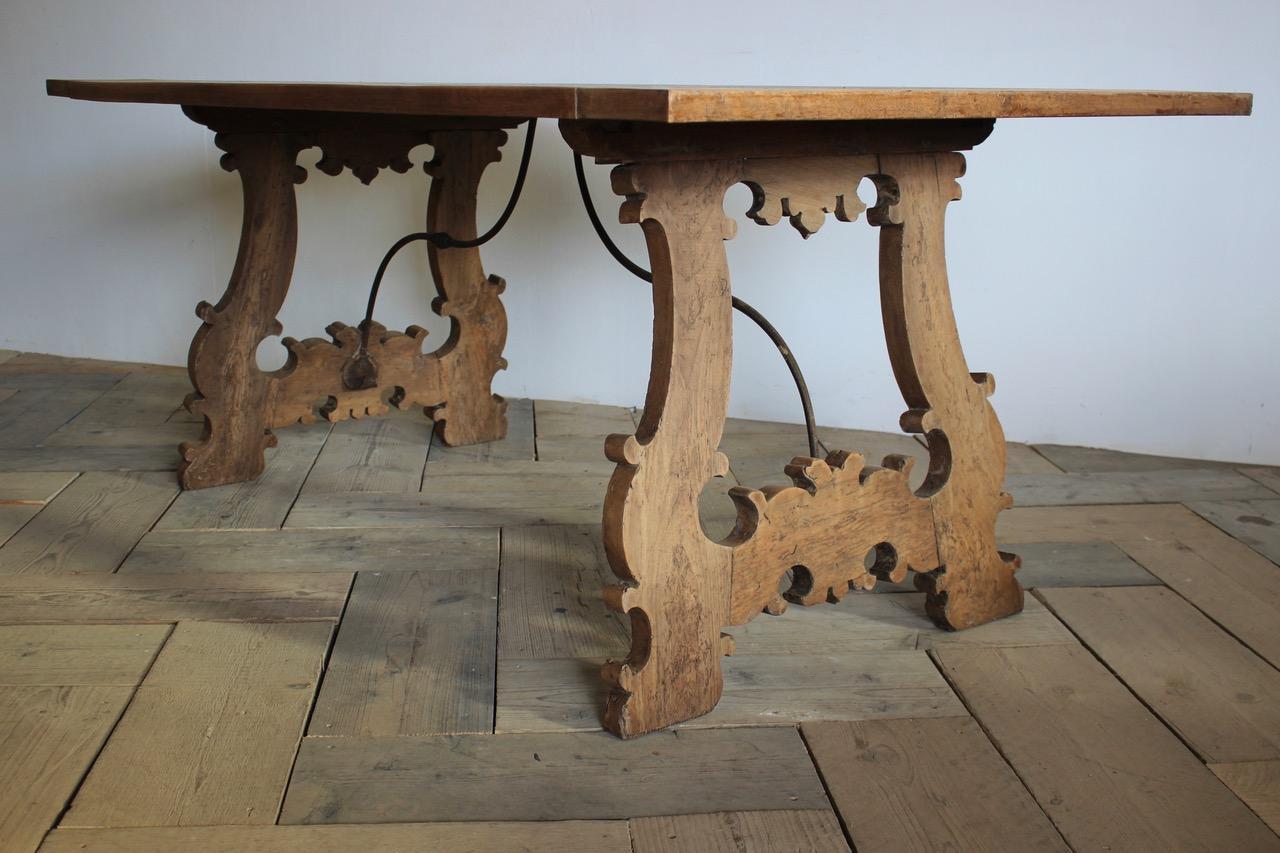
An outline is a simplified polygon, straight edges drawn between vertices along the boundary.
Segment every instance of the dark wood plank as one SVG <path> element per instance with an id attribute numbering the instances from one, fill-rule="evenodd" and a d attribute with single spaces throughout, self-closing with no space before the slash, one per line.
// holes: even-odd
<path id="1" fill-rule="evenodd" d="M 334 621 L 340 617 L 353 576 L 345 573 L 127 573 L 68 573 L 0 575 L 0 624 L 65 623 L 165 623 L 189 620 L 228 621 Z"/>
<path id="2" fill-rule="evenodd" d="M 353 823 L 437 820 L 587 820 L 740 810 L 824 809 L 827 798 L 797 731 L 791 727 L 661 731 L 642 738 L 625 741 L 604 733 L 472 735 L 413 738 L 305 738 L 281 815 L 281 823 Z"/>
<path id="3" fill-rule="evenodd" d="M 1117 546 L 1108 542 L 1049 542 L 1045 543 L 1021 543 L 1012 547 L 1023 561 L 1017 576 L 1024 588 L 1121 586 L 1156 585 L 1161 582 Z"/>
<path id="4" fill-rule="evenodd" d="M 0 548 L 0 573 L 113 572 L 140 538 L 151 528 L 178 494 L 177 484 L 169 474 L 150 472 L 90 472 L 82 475 L 60 493 L 34 518 Z"/>
<path id="5" fill-rule="evenodd" d="M 1235 467 L 1235 463 L 1154 455 L 1107 449 L 1053 444 L 1036 444 L 1033 448 L 1064 471 L 1078 473 L 1161 471 L 1195 469 L 1222 469 Z"/>
<path id="6" fill-rule="evenodd" d="M 190 530 L 154 531 L 145 535 L 122 565 L 120 572 L 351 572 L 354 568 L 371 567 L 379 571 L 496 570 L 499 558 L 499 532 L 497 528 L 468 528 L 368 528 L 326 529 L 288 528 L 281 530 Z"/>
<path id="7" fill-rule="evenodd" d="M 907 719 L 804 723 L 802 734 L 859 853 L 952 850 L 1011 851 L 1068 850 L 1060 835 L 973 719 Z"/>
<path id="8" fill-rule="evenodd" d="M 492 731 L 496 650 L 497 566 L 483 572 L 470 569 L 421 572 L 360 571 L 355 581 L 309 727 L 309 734 L 328 736 L 373 736 L 450 734 Z"/>
<path id="9" fill-rule="evenodd" d="M 1187 504 L 1191 509 L 1238 540 L 1256 550 L 1274 563 L 1280 563 L 1280 499 L 1263 500 L 1239 500 L 1199 501 Z"/>
<path id="10" fill-rule="evenodd" d="M 101 389 L 87 389 L 52 387 L 20 390 L 0 401 L 0 448 L 33 448 L 62 427 L 101 395 Z"/>
<path id="11" fill-rule="evenodd" d="M 1243 500 L 1274 497 L 1274 493 L 1255 481 L 1233 470 L 1221 469 L 1188 469 L 1163 471 L 1039 474 L 1011 475 L 1006 478 L 1005 488 L 1012 494 L 1017 505 L 1022 507 L 1092 504 L 1162 503 L 1214 500 Z"/>
<path id="12" fill-rule="evenodd" d="M 840 853 L 849 849 L 834 813 L 828 810 L 805 811 L 757 811 L 636 818 L 630 822 L 633 853 L 775 853 L 780 850 L 795 853 Z"/>
<path id="13" fill-rule="evenodd" d="M 799 657 L 736 654 L 723 660 L 724 694 L 712 712 L 682 724 L 683 729 L 790 724 L 811 720 L 855 720 L 896 717 L 961 717 L 967 713 L 922 650 L 874 651 L 831 654 L 812 654 Z M 503 660 L 499 663 L 496 728 L 498 732 L 554 732 L 599 730 L 608 687 L 599 676 L 603 659 L 557 659 Z"/>
<path id="14" fill-rule="evenodd" d="M 0 449 L 0 472 L 112 471 L 176 471 L 179 458 L 177 446 L 144 445 L 121 447 L 42 447 L 18 449 Z"/>
<path id="15" fill-rule="evenodd" d="M 67 827 L 158 826 L 274 823 L 328 644 L 330 624 L 274 624 L 181 623 L 177 626 L 78 792 L 61 825 Z"/>
<path id="16" fill-rule="evenodd" d="M 1015 648 L 939 648 L 933 654 L 994 743 L 1074 850 L 1261 850 L 1275 848 L 1275 835 L 1228 791 L 1191 752 L 1082 646 L 1063 645 Z"/>
<path id="17" fill-rule="evenodd" d="M 1280 759 L 1280 672 L 1249 651 L 1172 591 L 1161 587 L 1143 588 L 1075 589 L 1044 589 L 1039 595 L 1139 698 L 1183 738 L 1207 763 Z"/>
<path id="18" fill-rule="evenodd" d="M 327 853 L 425 851 L 487 853 L 534 853 L 541 851 L 560 853 L 632 853 L 626 821 L 461 822 L 384 824 L 333 826 L 247 826 L 123 828 L 115 829 L 55 829 L 41 848 L 41 853 L 169 853 L 178 849 L 205 853 Z"/>

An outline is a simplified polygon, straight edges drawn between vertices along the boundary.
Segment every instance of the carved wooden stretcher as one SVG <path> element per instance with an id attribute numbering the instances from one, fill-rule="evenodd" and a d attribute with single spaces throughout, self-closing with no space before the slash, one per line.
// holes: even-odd
<path id="1" fill-rule="evenodd" d="M 92 100 L 182 104 L 188 116 L 216 131 L 224 167 L 240 173 L 246 203 L 240 250 L 228 290 L 216 305 L 201 302 L 189 363 L 194 390 L 186 405 L 206 420 L 203 440 L 182 447 L 181 484 L 190 489 L 258 477 L 274 429 L 296 422 L 382 414 L 386 389 L 396 407 L 423 406 L 455 446 L 504 437 L 506 404 L 490 390 L 507 334 L 500 279 L 484 274 L 477 249 L 430 247 L 431 271 L 440 294 L 432 308 L 453 321 L 450 337 L 436 352 L 422 353 L 424 330 L 371 330 L 371 354 L 379 366 L 379 387 L 351 391 L 341 379 L 359 339 L 357 329 L 335 322 L 330 340 L 287 340 L 289 363 L 274 372 L 257 369 L 256 346 L 282 329 L 275 318 L 289 285 L 296 241 L 294 185 L 306 178 L 295 157 L 305 147 L 323 150 L 317 169 L 333 176 L 348 168 L 366 184 L 382 170 L 407 171 L 409 149 L 426 142 L 434 147 L 427 230 L 474 237 L 476 191 L 483 169 L 498 158 L 506 129 L 535 116 L 560 118 L 562 135 L 576 151 L 611 164 L 623 221 L 644 229 L 653 276 L 653 360 L 643 419 L 635 435 L 608 436 L 605 452 L 617 465 L 604 500 L 603 540 L 619 585 L 605 590 L 607 605 L 630 616 L 633 641 L 627 660 L 607 664 L 606 728 L 626 738 L 711 711 L 722 693 L 720 658 L 731 647 L 721 629 L 795 603 L 814 605 L 913 571 L 933 621 L 958 630 L 1020 611 L 1017 557 L 997 551 L 995 516 L 1012 501 L 1001 489 L 1006 464 L 1003 432 L 988 399 L 996 388 L 990 374 L 969 372 L 953 319 L 943 249 L 945 208 L 959 198 L 965 151 L 984 140 L 998 118 L 1022 116 L 1248 114 L 1249 95 L 1182 92 L 544 87 L 49 81 L 49 94 Z M 724 244 L 736 231 L 722 211 L 726 190 L 741 182 L 754 193 L 749 219 L 770 226 L 785 218 L 806 238 L 832 215 L 845 223 L 863 216 L 879 230 L 883 322 L 892 366 L 907 406 L 901 427 L 926 438 L 930 460 L 924 484 L 912 491 L 904 457 L 868 461 L 851 449 L 790 461 L 791 486 L 732 490 L 739 518 L 729 538 L 713 543 L 700 528 L 697 499 L 707 479 L 728 473 L 728 458 L 718 450 L 728 403 L 731 355 L 731 292 Z M 875 204 L 865 211 L 855 189 L 865 177 L 877 188 Z"/>

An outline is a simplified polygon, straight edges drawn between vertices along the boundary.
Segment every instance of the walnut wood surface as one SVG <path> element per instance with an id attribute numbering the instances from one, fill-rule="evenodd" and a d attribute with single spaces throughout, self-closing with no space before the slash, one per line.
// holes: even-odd
<path id="1" fill-rule="evenodd" d="M 451 116 L 503 116 L 633 120 L 665 123 L 747 121 L 872 119 L 943 119 L 1077 116 L 1244 115 L 1251 111 L 1252 96 L 1245 93 L 1160 91 L 1016 89 L 704 87 L 458 85 L 175 81 L 159 80 L 50 80 L 45 84 L 49 95 L 96 101 L 162 103 L 260 109 L 321 110 Z"/>

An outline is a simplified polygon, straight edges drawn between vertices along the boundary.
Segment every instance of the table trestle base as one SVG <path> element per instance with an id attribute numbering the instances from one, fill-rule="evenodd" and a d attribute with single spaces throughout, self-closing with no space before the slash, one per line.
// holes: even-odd
<path id="1" fill-rule="evenodd" d="M 988 375 L 969 373 L 954 325 L 943 254 L 943 220 L 947 204 L 958 197 L 964 158 L 955 152 L 811 154 L 825 139 L 820 133 L 795 139 L 804 156 L 780 156 L 773 138 L 767 156 L 692 160 L 684 147 L 662 143 L 663 127 L 645 126 L 632 141 L 618 127 L 566 121 L 566 137 L 583 154 L 628 155 L 613 171 L 613 190 L 624 197 L 620 220 L 643 228 L 653 271 L 654 349 L 644 416 L 635 434 L 610 436 L 605 452 L 617 464 L 604 503 L 604 539 L 610 564 L 622 583 L 606 592 L 607 603 L 630 617 L 633 641 L 626 660 L 607 663 L 603 675 L 611 687 L 604 718 L 606 728 L 627 738 L 710 712 L 721 695 L 722 627 L 748 621 L 763 610 L 781 612 L 787 599 L 807 605 L 840 598 L 849 588 L 868 588 L 880 577 L 897 580 L 913 569 L 934 621 L 950 630 L 969 627 L 1020 611 L 1024 595 L 1014 576 L 1018 559 L 995 548 L 995 517 L 1011 500 L 1001 489 L 1005 468 L 1004 436 L 988 399 L 995 385 Z M 722 209 L 731 185 L 745 183 L 754 195 L 748 218 L 767 226 L 786 219 L 806 238 L 822 227 L 828 214 L 850 222 L 865 211 L 855 188 L 869 177 L 878 193 L 867 219 L 879 228 L 882 314 L 893 370 L 908 407 L 901 426 L 929 443 L 929 469 L 922 487 L 909 488 L 907 459 L 889 456 L 881 466 L 867 466 L 858 454 L 837 452 L 824 459 L 796 458 L 787 469 L 794 486 L 732 490 L 739 514 L 734 532 L 721 543 L 706 538 L 699 521 L 698 497 L 709 478 L 727 474 L 730 460 L 718 449 L 726 417 L 731 363 L 731 296 L 725 243 L 736 230 Z M 734 151 L 749 143 L 736 134 Z"/>
<path id="2" fill-rule="evenodd" d="M 315 168 L 332 176 L 348 169 L 366 185 L 384 169 L 408 172 L 410 149 L 430 143 L 436 156 L 424 167 L 432 177 L 426 227 L 468 240 L 476 235 L 476 192 L 485 166 L 498 160 L 511 121 L 195 107 L 185 110 L 190 117 L 216 130 L 224 169 L 239 172 L 245 202 L 239 253 L 227 290 L 217 304 L 201 303 L 196 310 L 202 322 L 190 347 L 189 370 L 194 390 L 186 399 L 187 409 L 205 419 L 202 439 L 182 444 L 178 478 L 183 488 L 194 489 L 254 479 L 265 469 L 265 449 L 276 444 L 272 429 L 321 417 L 331 420 L 384 414 L 390 404 L 402 408 L 422 406 L 446 444 L 459 445 L 498 440 L 506 435 L 506 402 L 491 391 L 492 376 L 507 365 L 502 356 L 507 330 L 502 279 L 484 274 L 477 248 L 428 246 L 431 270 L 438 294 L 431 309 L 452 321 L 448 338 L 436 352 L 422 353 L 426 330 L 411 325 L 404 333 L 387 332 L 380 324 L 371 325 L 367 355 L 377 368 L 377 387 L 352 389 L 344 380 L 344 369 L 359 351 L 359 330 L 337 322 L 328 328 L 332 339 L 283 340 L 290 354 L 285 365 L 276 371 L 261 371 L 255 354 L 261 341 L 284 330 L 276 319 L 290 284 L 297 241 L 296 184 L 305 181 L 306 171 L 295 163 L 300 151 L 315 146 L 323 152 Z"/>

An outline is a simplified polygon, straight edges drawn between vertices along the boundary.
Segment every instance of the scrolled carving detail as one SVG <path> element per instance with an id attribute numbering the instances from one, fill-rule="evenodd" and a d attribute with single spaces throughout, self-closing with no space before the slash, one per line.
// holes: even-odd
<path id="1" fill-rule="evenodd" d="M 284 344 L 290 353 L 289 361 L 276 375 L 270 427 L 313 422 L 319 417 L 332 421 L 381 415 L 389 411 L 388 403 L 403 411 L 414 405 L 431 406 L 442 404 L 444 398 L 439 359 L 433 353 L 423 354 L 421 350 L 428 331 L 418 326 L 409 326 L 404 333 L 388 332 L 382 324 L 372 323 L 367 354 L 378 369 L 378 386 L 354 390 L 343 387 L 337 380 L 344 366 L 359 352 L 361 334 L 358 328 L 335 322 L 325 329 L 333 339 L 311 338 L 300 341 L 286 337 Z M 388 388 L 393 389 L 389 400 L 383 400 Z"/>
<path id="2" fill-rule="evenodd" d="M 329 176 L 338 176 L 346 167 L 365 185 L 369 185 L 382 169 L 388 168 L 402 174 L 413 168 L 407 153 L 413 148 L 429 141 L 428 132 L 392 131 L 357 133 L 346 131 L 328 131 L 316 134 L 316 144 L 322 149 L 322 156 L 315 167 Z"/>
<path id="3" fill-rule="evenodd" d="M 861 454 L 833 450 L 825 459 L 796 457 L 785 469 L 795 485 L 766 487 L 760 490 L 738 487 L 729 491 L 738 509 L 737 525 L 726 543 L 734 548 L 730 624 L 743 624 L 762 612 L 783 613 L 787 600 L 804 605 L 839 601 L 849 589 L 870 589 L 878 578 L 900 582 L 909 570 L 926 573 L 939 565 L 929 501 L 913 495 L 908 480 L 914 460 L 900 455 L 886 456 L 882 466 L 867 466 Z M 791 587 L 785 594 L 779 591 L 779 580 L 788 571 L 794 571 Z M 875 554 L 876 563 L 868 568 L 863 561 L 866 554 Z"/>

